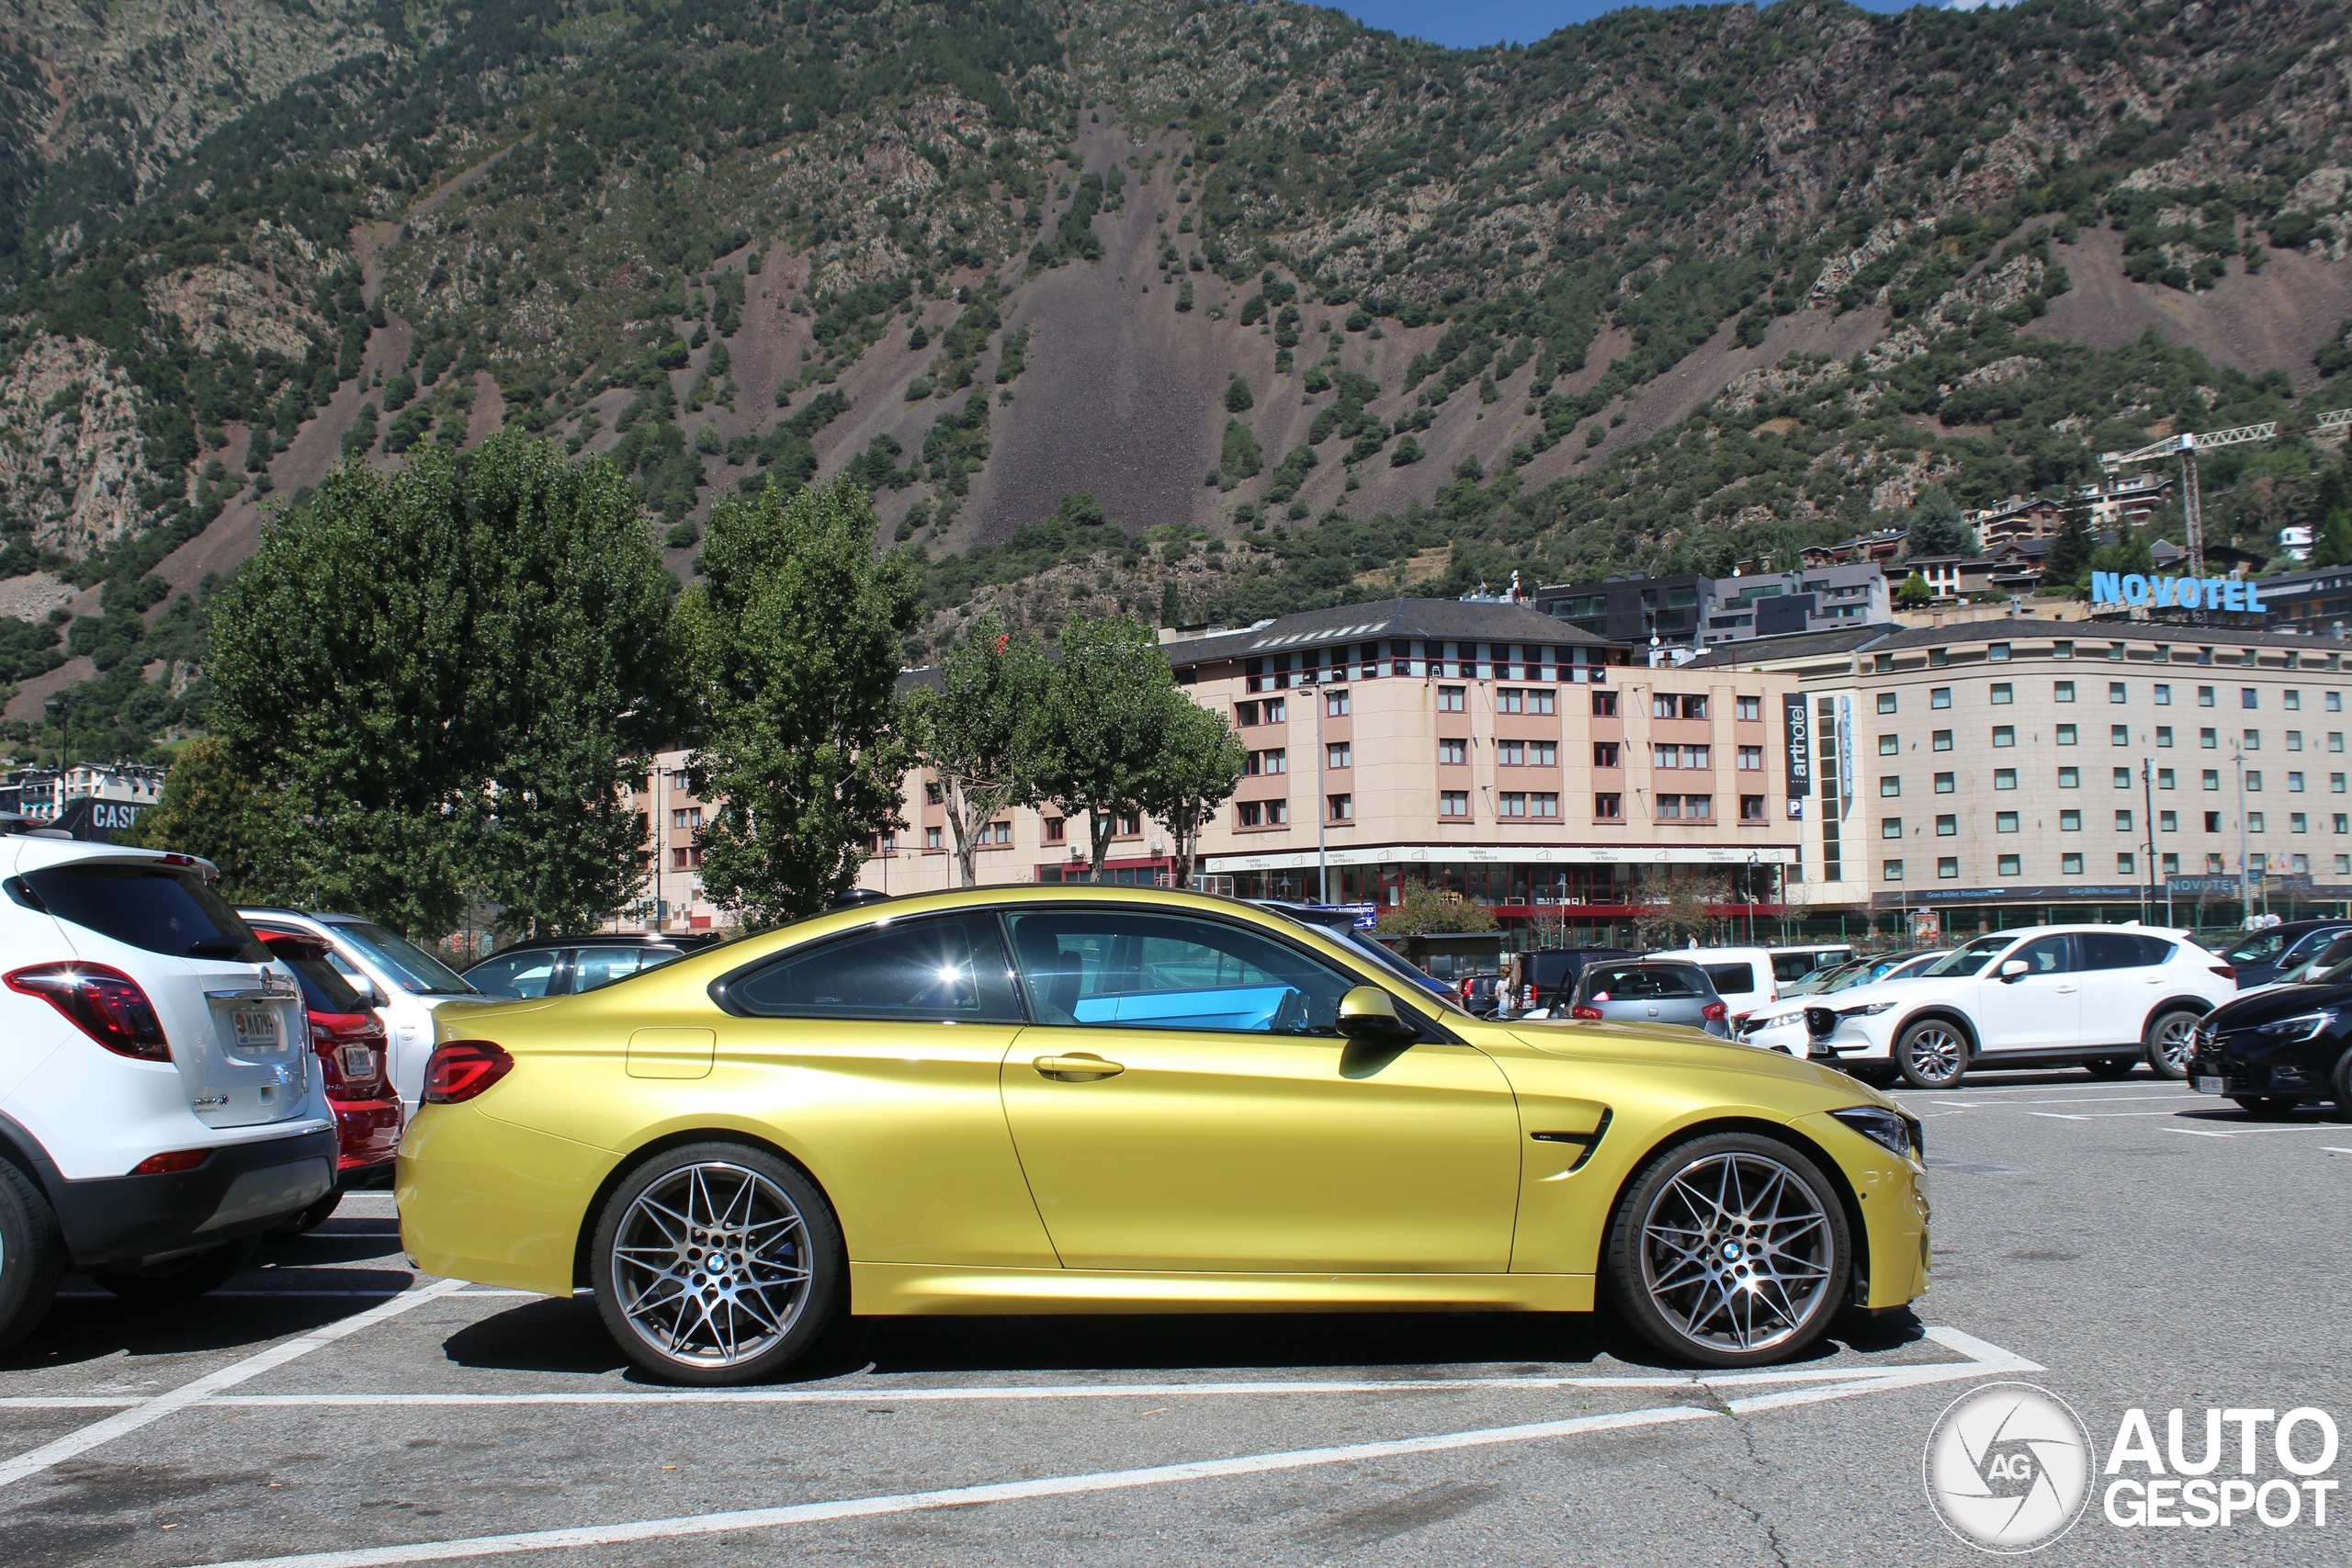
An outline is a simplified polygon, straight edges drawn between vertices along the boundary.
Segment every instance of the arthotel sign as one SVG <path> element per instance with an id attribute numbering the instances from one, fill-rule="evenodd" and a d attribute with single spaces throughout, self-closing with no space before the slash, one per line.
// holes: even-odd
<path id="1" fill-rule="evenodd" d="M 2097 606 L 2123 604 L 2158 608 L 2202 609 L 2235 613 L 2265 613 L 2267 609 L 2260 597 L 2260 584 L 2254 580 L 2189 578 L 2093 571 L 2090 602 Z"/>

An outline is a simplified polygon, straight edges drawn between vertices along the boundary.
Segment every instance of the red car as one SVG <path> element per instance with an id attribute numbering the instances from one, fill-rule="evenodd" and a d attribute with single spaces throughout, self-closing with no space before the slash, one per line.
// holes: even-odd
<path id="1" fill-rule="evenodd" d="M 388 1077 L 388 1039 L 383 1023 L 331 963 L 326 943 L 310 936 L 290 932 L 259 931 L 272 956 L 288 964 L 303 990 L 313 1049 L 321 1061 L 327 1096 L 335 1116 L 339 1144 L 337 1186 L 283 1227 L 297 1232 L 311 1230 L 333 1214 L 345 1190 L 376 1185 L 390 1173 L 402 1129 L 402 1106 Z"/>

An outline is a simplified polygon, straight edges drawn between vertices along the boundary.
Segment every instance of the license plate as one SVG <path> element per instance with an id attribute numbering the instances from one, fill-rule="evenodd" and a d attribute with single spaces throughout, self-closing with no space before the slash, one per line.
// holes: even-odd
<path id="1" fill-rule="evenodd" d="M 367 1045 L 346 1044 L 339 1047 L 340 1071 L 346 1080 L 372 1079 L 376 1075 L 373 1054 Z"/>
<path id="2" fill-rule="evenodd" d="M 2222 1096 L 2227 1093 L 2226 1080 L 2219 1077 L 2198 1077 L 2194 1084 L 2195 1091 L 2201 1094 Z"/>
<path id="3" fill-rule="evenodd" d="M 262 1010 L 238 1010 L 230 1014 L 236 1047 L 242 1051 L 258 1052 L 276 1051 L 282 1043 L 277 1013 Z"/>

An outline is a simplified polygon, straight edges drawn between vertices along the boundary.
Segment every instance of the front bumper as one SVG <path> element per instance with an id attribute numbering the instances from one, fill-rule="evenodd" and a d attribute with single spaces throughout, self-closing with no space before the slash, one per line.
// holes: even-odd
<path id="1" fill-rule="evenodd" d="M 2221 1079 L 2224 1098 L 2298 1098 L 2325 1100 L 2334 1098 L 2335 1067 L 2348 1047 L 2346 1041 L 2324 1035 L 2304 1042 L 2277 1043 L 2241 1037 L 2216 1043 L 2201 1032 L 2186 1064 L 2186 1076 L 2192 1089 L 2199 1089 L 2199 1080 Z"/>
<path id="2" fill-rule="evenodd" d="M 1928 1287 L 1932 1257 L 1929 1231 L 1930 1212 L 1924 1166 L 1916 1158 L 1894 1154 L 1825 1111 L 1800 1119 L 1794 1125 L 1834 1158 L 1856 1199 L 1861 1224 L 1861 1260 L 1868 1269 L 1867 1286 L 1856 1292 L 1853 1304 L 1873 1311 L 1901 1307 L 1924 1293 Z"/>
<path id="3" fill-rule="evenodd" d="M 261 1231 L 323 1197 L 334 1185 L 339 1153 L 336 1134 L 330 1128 L 294 1136 L 219 1146 L 201 1168 L 180 1173 L 46 1181 L 73 1265 L 85 1269 L 188 1251 Z"/>

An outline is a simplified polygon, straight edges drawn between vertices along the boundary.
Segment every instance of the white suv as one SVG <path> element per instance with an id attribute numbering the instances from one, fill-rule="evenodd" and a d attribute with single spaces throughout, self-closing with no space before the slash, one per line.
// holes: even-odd
<path id="1" fill-rule="evenodd" d="M 211 866 L 190 857 L 29 835 L 0 838 L 0 1347 L 28 1333 L 47 1311 L 61 1270 L 71 1266 L 129 1298 L 164 1302 L 209 1291 L 249 1259 L 259 1233 L 322 1198 L 334 1183 L 338 1144 L 297 982 L 205 883 Z"/>
<path id="2" fill-rule="evenodd" d="M 236 912 L 260 931 L 298 933 L 326 942 L 330 961 L 362 995 L 384 1023 L 388 1043 L 388 1068 L 391 1081 L 403 1104 L 403 1117 L 413 1119 L 420 1108 L 424 1069 L 435 1042 L 434 1012 L 445 1000 L 480 998 L 481 993 L 437 957 L 406 939 L 361 917 L 265 907 L 241 907 Z"/>
<path id="3" fill-rule="evenodd" d="M 1824 997 L 1804 1010 L 1811 1055 L 1864 1077 L 1897 1073 L 1915 1089 L 1957 1087 L 1970 1067 L 2079 1064 L 2098 1075 L 2121 1077 L 2143 1058 L 2163 1077 L 2180 1078 L 2199 1020 L 2236 994 L 2233 970 L 2182 931 L 2137 927 L 2055 926 L 2022 929 L 1982 936 L 1961 946 L 1915 978 L 1874 983 Z"/>

